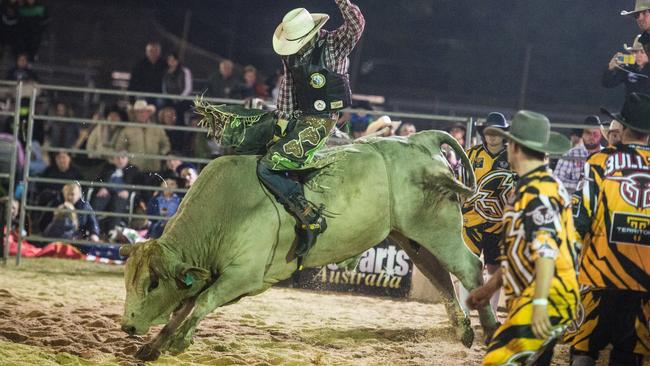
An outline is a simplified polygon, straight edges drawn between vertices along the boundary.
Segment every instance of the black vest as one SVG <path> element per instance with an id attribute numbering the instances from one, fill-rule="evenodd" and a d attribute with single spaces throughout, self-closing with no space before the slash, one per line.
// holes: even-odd
<path id="1" fill-rule="evenodd" d="M 325 114 L 337 111 L 347 107 L 351 105 L 351 93 L 348 74 L 339 74 L 331 70 L 326 66 L 325 55 L 325 41 L 319 41 L 313 51 L 310 58 L 299 62 L 297 57 L 292 57 L 288 60 L 289 67 L 293 77 L 295 90 L 295 96 L 299 110 L 306 114 Z"/>

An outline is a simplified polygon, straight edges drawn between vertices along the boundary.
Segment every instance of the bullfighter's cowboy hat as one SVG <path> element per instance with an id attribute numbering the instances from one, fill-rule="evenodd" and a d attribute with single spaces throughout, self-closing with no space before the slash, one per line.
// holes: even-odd
<path id="1" fill-rule="evenodd" d="M 296 53 L 312 39 L 320 30 L 329 19 L 329 15 L 317 13 L 311 14 L 304 8 L 298 8 L 290 11 L 285 15 L 281 23 L 276 29 L 273 36 L 273 47 L 276 53 L 283 56 L 292 55 Z"/>

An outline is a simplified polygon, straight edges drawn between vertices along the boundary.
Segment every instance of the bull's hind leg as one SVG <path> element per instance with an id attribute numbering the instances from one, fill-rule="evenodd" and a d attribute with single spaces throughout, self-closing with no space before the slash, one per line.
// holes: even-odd
<path id="1" fill-rule="evenodd" d="M 443 199 L 433 207 L 428 208 L 425 212 L 421 212 L 422 216 L 416 219 L 407 221 L 400 230 L 402 234 L 426 248 L 445 270 L 455 275 L 469 292 L 483 284 L 482 266 L 480 261 L 465 245 L 462 238 L 462 216 L 457 202 Z M 487 338 L 491 337 L 497 326 L 496 318 L 489 305 L 479 309 L 479 318 Z M 440 278 L 437 282 L 443 282 Z M 451 292 L 453 297 L 453 288 Z"/>

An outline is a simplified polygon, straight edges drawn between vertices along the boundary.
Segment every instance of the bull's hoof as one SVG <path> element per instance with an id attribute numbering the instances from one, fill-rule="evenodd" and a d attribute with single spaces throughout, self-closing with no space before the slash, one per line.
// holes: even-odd
<path id="1" fill-rule="evenodd" d="M 458 336 L 461 342 L 465 347 L 470 348 L 473 344 L 474 339 L 475 335 L 473 330 L 471 326 L 471 322 L 469 318 L 465 317 L 460 323 L 457 328 Z"/>
<path id="2" fill-rule="evenodd" d="M 153 347 L 149 344 L 145 344 L 136 352 L 134 356 L 139 359 L 143 361 L 154 361 L 158 359 L 160 357 L 161 353 L 159 350 Z"/>
<path id="3" fill-rule="evenodd" d="M 499 327 L 501 325 L 498 321 L 495 326 L 492 328 L 488 328 L 484 329 L 485 341 L 485 345 L 487 345 L 491 342 L 494 335 L 496 331 Z"/>

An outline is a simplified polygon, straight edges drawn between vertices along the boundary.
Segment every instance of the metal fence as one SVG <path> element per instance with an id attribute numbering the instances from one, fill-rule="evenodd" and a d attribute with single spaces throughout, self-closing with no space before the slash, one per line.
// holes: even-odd
<path id="1" fill-rule="evenodd" d="M 162 190 L 159 186 L 121 184 L 90 181 L 74 181 L 62 179 L 54 179 L 32 176 L 29 171 L 32 154 L 32 140 L 35 123 L 45 123 L 45 120 L 73 124 L 111 125 L 125 127 L 158 128 L 196 133 L 206 133 L 205 129 L 187 126 L 170 126 L 159 124 L 146 124 L 123 121 L 119 122 L 81 118 L 60 117 L 38 114 L 36 108 L 36 97 L 43 91 L 54 91 L 80 94 L 81 98 L 87 100 L 89 95 L 96 100 L 109 96 L 123 98 L 125 101 L 132 97 L 149 98 L 178 101 L 193 101 L 195 97 L 185 97 L 162 94 L 132 92 L 120 90 L 89 88 L 36 84 L 30 85 L 32 94 L 29 103 L 25 152 L 25 163 L 21 179 L 24 189 L 21 197 L 18 227 L 18 251 L 16 255 L 16 265 L 20 264 L 22 241 L 48 242 L 61 241 L 73 244 L 82 244 L 104 245 L 113 243 L 98 243 L 85 240 L 73 240 L 32 235 L 23 236 L 28 212 L 55 212 L 57 208 L 28 204 L 27 200 L 30 187 L 35 183 L 57 183 L 61 184 L 74 183 L 83 187 L 114 188 L 122 188 L 127 190 L 154 191 Z M 0 112 L 0 115 L 13 116 L 13 140 L 10 172 L 0 174 L 0 178 L 8 179 L 9 183 L 5 228 L 11 228 L 11 207 L 16 181 L 16 155 L 20 122 L 19 112 L 21 108 L 22 83 L 12 83 L 0 82 L 0 85 L 15 87 L 15 104 L 13 112 Z M 462 124 L 466 126 L 466 143 L 468 148 L 471 141 L 475 119 L 471 117 L 462 117 L 396 112 L 359 110 L 349 109 L 348 112 L 369 114 L 374 116 L 387 115 L 393 118 L 401 118 L 411 120 L 423 120 L 454 124 Z M 76 212 L 100 215 L 106 217 L 120 217 L 129 219 L 168 220 L 169 217 L 135 214 L 131 212 L 125 214 L 112 212 L 85 211 Z M 91 155 L 97 152 L 78 149 L 49 147 L 42 150 L 50 152 L 66 152 L 79 155 Z M 162 161 L 169 159 L 169 156 L 133 153 L 128 153 L 129 158 L 137 158 Z M 188 156 L 174 156 L 182 161 L 203 164 L 208 164 L 212 160 Z M 226 104 L 244 104 L 243 100 L 204 98 L 209 102 Z M 6 231 L 4 237 L 3 264 L 9 259 L 8 231 Z M 553 124 L 557 128 L 580 128 L 585 126 L 573 124 Z M 103 156 L 118 156 L 124 153 L 112 152 L 102 152 Z M 187 189 L 173 189 L 178 193 L 185 193 Z"/>

